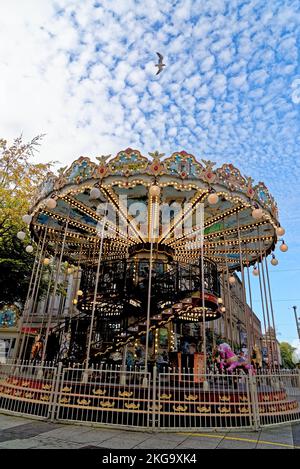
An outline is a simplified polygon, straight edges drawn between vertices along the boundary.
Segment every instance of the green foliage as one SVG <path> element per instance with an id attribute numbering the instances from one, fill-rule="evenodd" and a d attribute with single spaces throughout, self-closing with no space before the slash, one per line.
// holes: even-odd
<path id="1" fill-rule="evenodd" d="M 12 229 L 10 233 L 10 237 L 6 236 L 0 243 L 0 305 L 12 303 L 19 303 L 23 305 L 25 301 L 29 282 L 33 265 L 33 256 L 25 251 L 23 243 L 16 238 L 16 229 Z"/>
<path id="2" fill-rule="evenodd" d="M 33 163 L 33 158 L 43 136 L 41 135 L 36 137 L 28 143 L 24 143 L 21 136 L 15 140 L 10 146 L 5 139 L 0 139 L 0 304 L 19 302 L 23 305 L 26 298 L 29 281 L 33 265 L 34 255 L 26 253 L 25 249 L 26 243 L 19 241 L 16 237 L 18 231 L 25 228 L 22 219 L 22 215 L 26 214 L 32 202 L 35 190 L 49 172 L 52 164 Z M 27 233 L 27 241 L 29 241 L 29 233 Z"/>
<path id="3" fill-rule="evenodd" d="M 282 360 L 282 365 L 284 368 L 288 368 L 291 369 L 295 368 L 295 364 L 294 364 L 292 359 L 292 355 L 295 349 L 295 348 L 290 345 L 290 344 L 286 342 L 282 342 L 281 344 L 280 342 L 280 349 Z"/>

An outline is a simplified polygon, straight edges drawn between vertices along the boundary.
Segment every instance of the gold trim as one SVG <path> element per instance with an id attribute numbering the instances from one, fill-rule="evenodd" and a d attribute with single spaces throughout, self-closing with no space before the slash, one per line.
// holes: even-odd
<path id="1" fill-rule="evenodd" d="M 191 401 L 195 401 L 199 398 L 197 397 L 199 396 L 190 394 L 188 395 L 189 396 L 185 395 L 185 400 Z"/>
<path id="2" fill-rule="evenodd" d="M 242 402 L 248 402 L 248 397 L 243 395 L 244 396 L 239 396 L 239 400 Z"/>
<path id="3" fill-rule="evenodd" d="M 242 413 L 249 413 L 249 408 L 244 406 L 245 407 L 240 407 L 239 405 L 239 411 Z"/>
<path id="4" fill-rule="evenodd" d="M 70 387 L 69 387 L 65 386 L 61 391 L 65 393 L 69 392 L 73 389 Z"/>
<path id="5" fill-rule="evenodd" d="M 128 409 L 136 410 L 137 409 L 140 407 L 140 404 L 130 403 L 125 403 L 124 406 Z"/>
<path id="6" fill-rule="evenodd" d="M 179 412 L 187 412 L 185 411 L 189 408 L 188 407 L 187 405 L 182 406 L 180 405 L 176 407 L 174 404 L 173 407 L 174 411 Z"/>
<path id="7" fill-rule="evenodd" d="M 121 397 L 131 397 L 133 394 L 133 392 L 129 392 L 125 391 L 123 392 L 119 391 L 118 395 Z"/>
<path id="8" fill-rule="evenodd" d="M 92 400 L 80 399 L 82 400 L 78 399 L 77 402 L 79 405 L 89 405 L 91 401 Z"/>
<path id="9" fill-rule="evenodd" d="M 48 395 L 44 395 L 40 397 L 40 400 L 43 401 L 48 402 L 50 400 L 50 396 Z"/>
<path id="10" fill-rule="evenodd" d="M 231 412 L 229 407 L 223 406 L 224 407 L 219 407 L 218 409 L 220 413 L 229 413 Z"/>
<path id="11" fill-rule="evenodd" d="M 202 412 L 206 413 L 210 413 L 211 411 L 211 407 L 209 406 L 205 406 L 199 407 L 199 406 L 196 408 L 198 412 L 202 413 Z"/>
<path id="12" fill-rule="evenodd" d="M 230 401 L 230 397 L 225 395 L 221 396 L 219 394 L 219 401 L 225 402 L 229 402 Z"/>
<path id="13" fill-rule="evenodd" d="M 115 402 L 106 401 L 102 401 L 101 403 L 100 401 L 100 407 L 109 408 L 113 407 L 115 406 Z"/>
<path id="14" fill-rule="evenodd" d="M 93 389 L 92 391 L 94 395 L 101 395 L 101 396 L 106 394 L 106 390 L 96 389 L 98 390 Z"/>
<path id="15" fill-rule="evenodd" d="M 45 385 L 43 385 L 42 388 L 44 390 L 51 390 L 52 388 L 52 386 L 47 384 Z"/>
<path id="16" fill-rule="evenodd" d="M 70 398 L 69 398 L 63 397 L 65 398 L 62 398 L 58 401 L 62 404 L 66 404 L 70 402 Z"/>
<path id="17" fill-rule="evenodd" d="M 167 395 L 169 394 L 162 394 L 161 396 L 160 394 L 160 399 L 167 399 L 165 400 L 170 399 L 172 398 L 172 394 Z"/>

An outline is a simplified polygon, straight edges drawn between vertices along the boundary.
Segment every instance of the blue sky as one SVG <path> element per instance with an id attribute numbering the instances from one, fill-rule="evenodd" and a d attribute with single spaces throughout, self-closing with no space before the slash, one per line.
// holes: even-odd
<path id="1" fill-rule="evenodd" d="M 300 225 L 299 193 L 300 160 L 299 156 L 300 68 L 299 64 L 300 24 L 300 1 L 185 0 L 171 1 L 149 0 L 87 1 L 71 0 L 12 0 L 0 3 L 0 73 L 0 124 L 3 137 L 12 138 L 22 132 L 27 140 L 41 132 L 47 133 L 39 155 L 40 160 L 59 160 L 63 166 L 81 155 L 93 157 L 118 151 L 131 146 L 145 153 L 156 150 L 170 154 L 174 151 L 184 149 L 199 158 L 211 159 L 217 163 L 230 162 L 256 181 L 264 181 L 278 202 L 281 223 L 286 229 L 285 240 L 289 247 L 287 254 L 278 253 L 279 265 L 270 269 L 276 318 L 281 340 L 295 341 L 297 336 L 292 307 L 300 304 L 299 278 L 300 268 L 300 246 L 298 234 Z M 155 76 L 156 50 L 164 54 L 166 67 L 161 75 Z M 255 290 L 253 305 L 260 316 L 259 297 Z"/>

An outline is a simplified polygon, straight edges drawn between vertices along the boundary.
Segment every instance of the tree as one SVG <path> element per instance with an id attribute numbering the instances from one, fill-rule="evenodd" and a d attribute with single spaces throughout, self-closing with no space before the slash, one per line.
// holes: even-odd
<path id="1" fill-rule="evenodd" d="M 31 204 L 34 191 L 42 181 L 50 170 L 54 163 L 36 163 L 32 162 L 43 135 L 39 135 L 27 143 L 23 143 L 22 136 L 17 138 L 10 146 L 5 139 L 0 139 L 0 281 L 1 303 L 11 303 L 15 302 L 24 303 L 34 257 L 25 253 L 24 244 L 16 238 L 18 230 L 25 228 L 21 218 L 28 210 Z"/>
<path id="2" fill-rule="evenodd" d="M 293 363 L 292 356 L 295 349 L 295 348 L 290 345 L 290 344 L 286 342 L 282 342 L 281 344 L 280 342 L 280 349 L 282 360 L 282 365 L 284 368 L 288 368 L 290 369 L 295 368 L 295 364 Z"/>

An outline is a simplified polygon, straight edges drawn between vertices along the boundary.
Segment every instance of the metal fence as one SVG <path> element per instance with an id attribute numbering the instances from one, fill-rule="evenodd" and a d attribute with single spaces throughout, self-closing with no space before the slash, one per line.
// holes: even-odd
<path id="1" fill-rule="evenodd" d="M 152 430 L 173 430 L 188 431 L 200 429 L 223 429 L 240 428 L 257 429 L 262 426 L 300 421 L 300 370 L 265 371 L 252 376 L 244 374 L 194 374 L 193 370 L 163 369 L 158 372 L 155 367 L 152 373 L 137 369 L 124 370 L 119 367 L 98 366 L 86 369 L 83 365 L 64 366 L 60 364 L 24 362 L 0 363 L 0 411 L 55 421 L 81 423 L 114 427 L 138 428 Z"/>

